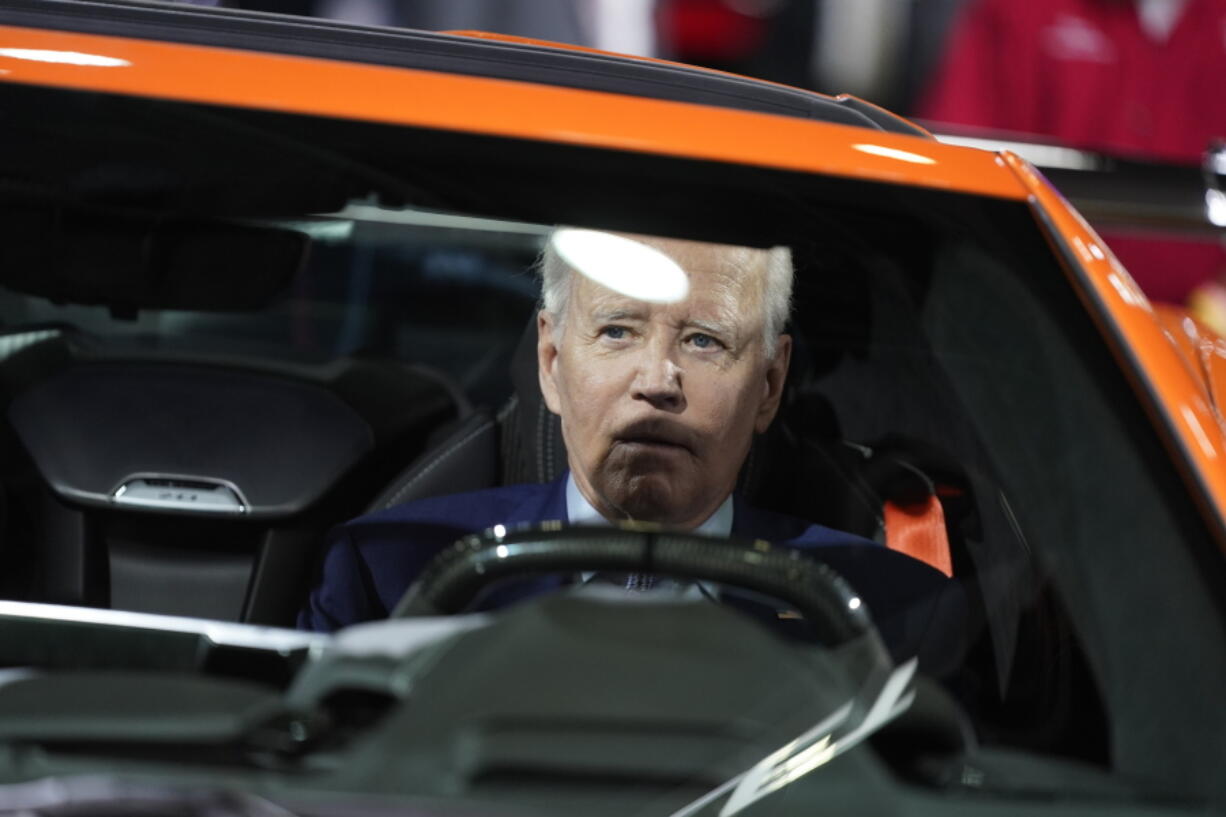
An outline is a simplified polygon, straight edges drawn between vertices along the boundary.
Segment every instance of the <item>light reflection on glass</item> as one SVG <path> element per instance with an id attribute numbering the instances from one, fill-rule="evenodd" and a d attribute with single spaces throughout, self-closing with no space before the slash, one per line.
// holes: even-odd
<path id="1" fill-rule="evenodd" d="M 824 764 L 834 757 L 835 749 L 831 736 L 827 735 L 812 745 L 782 763 L 774 769 L 769 777 L 762 782 L 767 786 L 773 788 L 782 787 Z"/>
<path id="2" fill-rule="evenodd" d="M 1221 226 L 1226 227 L 1226 193 L 1220 190 L 1214 189 L 1206 190 L 1205 196 L 1206 206 L 1206 216 L 1209 221 L 1216 226 Z"/>
<path id="3" fill-rule="evenodd" d="M 1132 280 L 1127 281 L 1114 271 L 1107 276 L 1108 281 L 1124 301 L 1128 304 L 1145 308 L 1149 308 L 1148 300 Z"/>
<path id="4" fill-rule="evenodd" d="M 501 524 L 497 524 L 493 526 L 493 532 L 494 536 L 500 539 L 504 537 L 507 531 L 505 526 Z"/>
<path id="5" fill-rule="evenodd" d="M 7 48 L 0 48 L 0 57 L 32 61 L 98 67 L 124 67 L 132 65 L 127 60 L 80 52 L 37 49 Z"/>
<path id="6" fill-rule="evenodd" d="M 856 596 L 849 601 L 848 605 L 851 610 L 856 610 L 860 608 L 862 604 L 861 599 Z"/>
<path id="7" fill-rule="evenodd" d="M 1226 175 L 1226 147 L 1220 145 L 1211 152 L 1209 160 L 1208 167 L 1212 172 L 1218 175 Z"/>
<path id="8" fill-rule="evenodd" d="M 1087 263 L 1092 263 L 1094 257 L 1086 243 L 1078 236 L 1073 236 L 1072 243 L 1083 261 Z"/>
<path id="9" fill-rule="evenodd" d="M 852 148 L 861 152 L 869 154 L 911 163 L 932 165 L 937 163 L 935 159 L 920 154 L 879 145 L 871 144 L 853 144 Z"/>
<path id="10" fill-rule="evenodd" d="M 917 665 L 916 659 L 911 659 L 894 669 L 857 723 L 852 701 L 847 702 L 816 726 L 771 754 L 745 772 L 731 779 L 675 813 L 671 817 L 690 817 L 731 789 L 728 799 L 719 813 L 720 817 L 731 817 L 766 796 L 788 785 L 825 764 L 833 758 L 858 744 L 911 706 L 916 696 L 911 684 Z"/>
<path id="11" fill-rule="evenodd" d="M 505 559 L 509 554 L 509 550 L 507 546 L 503 545 L 499 545 L 496 549 L 496 555 L 500 558 Z"/>
<path id="12" fill-rule="evenodd" d="M 644 243 L 626 237 L 598 231 L 568 228 L 556 230 L 551 239 L 552 248 L 566 264 L 595 283 L 636 300 L 659 303 L 673 303 L 683 300 L 689 293 L 688 277 L 680 265 L 663 252 Z"/>
<path id="13" fill-rule="evenodd" d="M 1211 441 L 1191 408 L 1185 405 L 1181 407 L 1181 413 L 1192 432 L 1205 455 L 1210 458 L 1217 458 L 1218 454 L 1216 448 Z"/>

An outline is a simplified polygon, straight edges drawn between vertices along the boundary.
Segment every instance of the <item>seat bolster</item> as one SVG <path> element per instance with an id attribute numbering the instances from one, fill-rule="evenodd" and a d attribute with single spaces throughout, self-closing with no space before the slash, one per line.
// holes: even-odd
<path id="1" fill-rule="evenodd" d="M 366 512 L 373 512 L 422 498 L 466 492 L 498 485 L 498 431 L 496 422 L 488 411 L 479 408 L 459 423 L 450 434 L 399 473 L 368 507 Z"/>

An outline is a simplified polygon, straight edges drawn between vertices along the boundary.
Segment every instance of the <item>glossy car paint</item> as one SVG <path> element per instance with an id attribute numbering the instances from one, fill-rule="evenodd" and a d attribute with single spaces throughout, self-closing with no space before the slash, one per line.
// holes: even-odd
<path id="1" fill-rule="evenodd" d="M 1167 330 L 1162 317 L 1095 231 L 1033 166 L 1008 151 L 1000 157 L 1032 191 L 1035 206 L 1041 208 L 1060 236 L 1052 236 L 1070 250 L 1079 269 L 1070 271 L 1075 279 L 1081 277 L 1088 289 L 1080 289 L 1088 310 L 1112 344 L 1124 370 L 1134 374 L 1133 383 L 1143 397 L 1148 390 L 1160 415 L 1160 423 L 1173 431 L 1176 447 L 1183 452 L 1176 460 L 1189 462 L 1218 519 L 1219 545 L 1223 544 L 1220 533 L 1226 509 L 1226 442 L 1223 425 L 1204 372 L 1189 366 L 1176 341 Z"/>
<path id="2" fill-rule="evenodd" d="M 1226 550 L 1226 436 L 1203 377 L 1187 365 L 1142 292 L 1090 226 L 1035 169 L 1014 155 L 951 146 L 920 138 L 779 116 L 512 81 L 136 39 L 0 26 L 0 81 L 363 120 L 750 165 L 949 190 L 1014 200 L 1028 199 L 1055 232 L 1056 249 L 1068 248 L 1069 272 L 1089 311 L 1115 350 L 1141 396 L 1190 470 L 1185 474 L 1202 495 L 1220 545 Z"/>
<path id="3" fill-rule="evenodd" d="M 1226 342 L 1203 323 L 1188 313 L 1186 309 L 1173 305 L 1159 303 L 1154 305 L 1155 316 L 1162 324 L 1166 333 L 1179 349 L 1187 366 L 1196 378 L 1202 380 L 1206 388 L 1206 392 L 1218 422 L 1222 423 L 1222 410 L 1226 403 Z"/>
<path id="4" fill-rule="evenodd" d="M 1024 199 L 1025 189 L 987 153 L 956 148 L 928 140 L 777 116 L 527 83 L 235 50 L 0 26 L 0 79 L 25 83 L 374 121 L 728 162 L 959 190 L 1003 198 Z M 57 55 L 91 55 L 110 65 L 53 61 Z M 20 50 L 51 53 L 21 56 Z"/>

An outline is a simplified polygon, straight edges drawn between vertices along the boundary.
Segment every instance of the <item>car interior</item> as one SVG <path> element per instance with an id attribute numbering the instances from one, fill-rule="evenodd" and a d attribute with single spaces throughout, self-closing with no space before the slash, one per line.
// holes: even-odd
<path id="1" fill-rule="evenodd" d="M 796 257 L 795 351 L 784 406 L 773 428 L 756 441 L 739 486 L 750 502 L 893 545 L 889 519 L 914 508 L 939 523 L 945 558 L 972 605 L 965 660 L 944 681 L 975 716 L 982 738 L 1106 763 L 1109 741 L 1095 678 L 1088 670 L 1063 580 L 1075 581 L 1076 569 L 1032 543 L 1066 537 L 1068 550 L 1174 524 L 1170 465 L 1141 469 L 1131 457 L 1163 462 L 1140 408 L 1107 409 L 1130 391 L 1098 339 L 1024 203 L 989 200 L 948 192 L 703 162 L 249 111 L 4 86 L 0 98 L 22 124 L 0 132 L 0 403 L 4 408 L 0 444 L 0 590 L 8 598 L 289 626 L 314 583 L 329 529 L 350 517 L 414 499 L 515 482 L 552 480 L 566 466 L 565 446 L 536 386 L 534 264 L 552 225 L 567 224 L 760 246 L 788 244 Z M 1098 512 L 1103 491 L 1116 506 L 1138 491 L 1161 500 L 1120 520 Z M 1050 476 L 1087 462 L 1128 479 L 1058 482 Z"/>

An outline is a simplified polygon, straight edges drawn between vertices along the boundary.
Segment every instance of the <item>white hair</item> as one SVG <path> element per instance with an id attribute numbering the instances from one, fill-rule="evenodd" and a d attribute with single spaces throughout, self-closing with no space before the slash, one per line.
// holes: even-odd
<path id="1" fill-rule="evenodd" d="M 766 358 L 774 357 L 779 336 L 783 333 L 791 310 L 794 270 L 791 249 L 785 246 L 775 246 L 765 250 L 731 245 L 728 262 L 734 272 L 742 273 L 750 271 L 754 259 L 764 257 L 764 271 L 761 303 L 764 311 L 763 346 Z M 554 249 L 552 240 L 547 240 L 537 263 L 541 279 L 542 291 L 542 308 L 553 316 L 555 327 L 561 330 L 572 288 L 573 270 L 562 260 Z"/>

